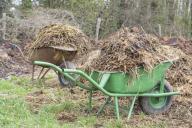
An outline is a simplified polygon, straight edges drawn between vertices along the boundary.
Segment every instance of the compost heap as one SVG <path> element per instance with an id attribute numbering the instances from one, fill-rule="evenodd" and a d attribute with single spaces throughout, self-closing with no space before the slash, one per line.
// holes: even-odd
<path id="1" fill-rule="evenodd" d="M 192 55 L 189 49 L 183 49 L 183 47 L 187 44 L 179 41 L 177 47 L 180 46 L 179 48 L 185 53 L 186 53 L 184 57 L 180 58 L 179 60 L 175 62 L 167 73 L 167 78 L 170 83 L 175 86 L 177 86 L 177 90 L 179 90 L 183 95 L 188 96 L 192 96 L 192 65 Z"/>
<path id="2" fill-rule="evenodd" d="M 77 48 L 78 53 L 81 54 L 87 53 L 87 51 L 89 48 L 90 47 L 88 38 L 83 32 L 76 28 L 69 25 L 55 24 L 50 25 L 46 26 L 41 29 L 40 30 L 35 40 L 35 41 L 28 45 L 26 49 L 29 50 L 29 54 L 35 49 L 47 47 L 54 46 L 64 46 L 68 47 L 69 46 L 73 46 L 76 48 Z"/>
<path id="3" fill-rule="evenodd" d="M 11 41 L 6 41 L 1 43 L 0 44 L 0 80 L 1 78 L 5 79 L 10 78 L 8 77 L 12 75 L 17 76 L 25 74 L 29 74 L 31 72 L 30 69 L 31 69 L 29 64 L 25 61 L 21 53 L 18 49 L 15 44 L 11 43 Z M 20 47 L 22 46 L 20 45 L 16 45 Z"/>
<path id="4" fill-rule="evenodd" d="M 140 31 L 135 31 L 126 27 L 125 27 L 114 33 L 102 41 L 100 42 L 101 46 L 101 53 L 99 57 L 92 62 L 91 68 L 102 71 L 119 71 L 135 73 L 139 67 L 144 67 L 144 69 L 149 71 L 150 70 L 157 64 L 163 61 L 168 60 L 177 59 L 183 56 L 183 52 L 181 52 L 181 50 L 162 45 L 160 43 L 158 39 L 154 36 L 147 34 L 143 31 L 139 30 Z"/>
<path id="5" fill-rule="evenodd" d="M 180 37 L 162 37 L 161 39 L 160 37 L 160 42 L 163 44 L 169 45 L 180 49 L 185 53 L 188 55 L 192 55 L 192 40 L 188 40 L 184 38 Z"/>
<path id="6" fill-rule="evenodd" d="M 167 78 L 170 83 L 175 86 L 179 87 L 178 90 L 180 90 L 181 92 L 185 92 L 182 94 L 188 95 L 188 94 L 192 95 L 192 85 L 191 87 L 192 83 L 192 56 L 186 55 L 184 55 L 186 56 L 182 58 L 175 62 L 167 73 Z"/>

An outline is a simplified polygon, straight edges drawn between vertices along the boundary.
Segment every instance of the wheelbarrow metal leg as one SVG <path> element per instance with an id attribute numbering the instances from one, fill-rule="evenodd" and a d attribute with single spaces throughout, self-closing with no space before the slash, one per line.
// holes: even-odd
<path id="1" fill-rule="evenodd" d="M 163 75 L 161 82 L 160 80 L 160 90 L 159 91 L 160 93 L 164 93 L 165 80 L 165 79 Z M 164 100 L 164 97 L 160 97 L 159 100 L 161 102 L 165 101 Z"/>
<path id="2" fill-rule="evenodd" d="M 32 82 L 34 79 L 34 77 L 35 65 L 32 65 Z"/>
<path id="3" fill-rule="evenodd" d="M 50 69 L 49 67 L 44 73 L 40 79 L 43 79 Z"/>
<path id="4" fill-rule="evenodd" d="M 88 107 L 90 113 L 92 109 L 92 97 L 93 91 L 88 91 L 90 92 L 89 95 L 89 101 L 88 106 L 89 108 Z"/>
<path id="5" fill-rule="evenodd" d="M 111 98 L 112 97 L 108 96 L 105 101 L 103 105 L 101 106 L 96 115 L 99 116 L 99 114 L 103 111 L 104 107 L 108 104 L 111 99 Z"/>
<path id="6" fill-rule="evenodd" d="M 119 110 L 118 97 L 117 96 L 114 97 L 115 103 L 115 108 L 116 116 L 119 121 L 120 118 L 119 114 Z"/>
<path id="7" fill-rule="evenodd" d="M 163 77 L 160 82 L 160 93 L 163 93 L 164 91 L 165 78 Z"/>
<path id="8" fill-rule="evenodd" d="M 38 76 L 38 80 L 39 79 L 41 75 L 44 70 L 44 68 L 43 66 Z"/>
<path id="9" fill-rule="evenodd" d="M 137 96 L 134 96 L 134 97 L 131 104 L 128 114 L 128 119 L 130 119 L 134 106 Z"/>

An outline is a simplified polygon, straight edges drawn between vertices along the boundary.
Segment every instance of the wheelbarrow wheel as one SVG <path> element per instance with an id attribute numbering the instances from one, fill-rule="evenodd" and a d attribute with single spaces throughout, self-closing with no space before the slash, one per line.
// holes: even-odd
<path id="1" fill-rule="evenodd" d="M 69 86 L 69 85 L 71 82 L 71 81 L 65 78 L 66 77 L 62 75 L 64 74 L 58 73 L 58 77 L 60 84 L 60 85 L 64 87 Z M 75 69 L 75 65 L 73 63 L 66 61 L 66 64 L 67 68 L 71 69 Z M 66 68 L 64 64 L 62 63 L 60 66 L 60 67 L 65 68 Z"/>
<path id="2" fill-rule="evenodd" d="M 162 113 L 168 110 L 171 106 L 173 98 L 173 96 L 167 96 L 163 97 L 140 97 L 139 99 L 139 103 L 144 113 L 152 115 L 150 114 L 157 114 Z M 168 83 L 170 82 L 165 81 L 164 92 L 172 92 L 173 90 L 170 84 Z M 153 93 L 158 92 L 160 86 L 158 86 L 152 90 Z"/>
<path id="3" fill-rule="evenodd" d="M 69 85 L 70 81 L 69 83 L 69 79 L 68 81 L 61 73 L 58 73 L 58 78 L 61 86 L 65 86 L 64 87 Z"/>

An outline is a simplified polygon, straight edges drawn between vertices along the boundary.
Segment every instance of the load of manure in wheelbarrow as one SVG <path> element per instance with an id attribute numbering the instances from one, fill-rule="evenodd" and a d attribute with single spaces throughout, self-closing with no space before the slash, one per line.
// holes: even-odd
<path id="1" fill-rule="evenodd" d="M 80 30 L 77 28 L 69 25 L 58 24 L 54 24 L 46 26 L 41 29 L 40 30 L 35 39 L 35 41 L 28 45 L 26 49 L 29 50 L 29 54 L 35 49 L 47 47 L 54 46 L 73 46 L 76 48 L 77 48 L 78 53 L 83 54 L 81 53 L 86 53 L 90 46 L 88 37 Z"/>
<path id="2" fill-rule="evenodd" d="M 112 34 L 106 38 L 101 41 L 100 42 L 101 49 L 101 53 L 99 57 L 94 60 L 89 68 L 94 69 L 92 70 L 107 71 L 117 71 L 128 72 L 132 74 L 137 73 L 137 69 L 143 66 L 145 70 L 149 71 L 154 68 L 154 66 L 165 60 L 171 60 L 176 59 L 181 57 L 179 56 L 183 56 L 183 52 L 181 50 L 167 46 L 161 45 L 159 41 L 159 39 L 152 35 L 148 34 L 147 35 L 144 31 L 138 30 L 140 31 L 133 31 L 133 30 L 126 27 L 122 28 L 118 31 Z"/>

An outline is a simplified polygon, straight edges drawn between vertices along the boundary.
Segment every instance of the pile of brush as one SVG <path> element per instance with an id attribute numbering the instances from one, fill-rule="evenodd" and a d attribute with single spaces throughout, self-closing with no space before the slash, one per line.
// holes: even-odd
<path id="1" fill-rule="evenodd" d="M 154 68 L 154 66 L 162 62 L 162 61 L 169 60 L 177 59 L 183 56 L 183 52 L 177 49 L 162 45 L 156 37 L 145 33 L 144 31 L 139 30 L 135 31 L 135 29 L 130 29 L 126 27 L 125 27 L 114 33 L 105 39 L 100 42 L 101 48 L 101 53 L 99 57 L 95 59 L 92 63 L 91 68 L 95 70 L 106 71 L 116 71 L 129 72 L 134 73 L 138 68 L 142 67 L 146 70 L 148 71 Z"/>
<path id="2" fill-rule="evenodd" d="M 168 80 L 173 86 L 177 87 L 177 91 L 178 89 L 183 95 L 188 96 L 192 96 L 192 85 L 191 87 L 192 83 L 192 56 L 188 54 L 185 54 L 183 57 L 176 61 L 174 63 L 170 69 L 168 70 L 167 75 L 168 76 L 166 76 Z"/>
<path id="3" fill-rule="evenodd" d="M 162 44 L 165 44 L 170 46 L 175 47 L 181 50 L 182 50 L 183 54 L 185 54 L 184 56 L 175 62 L 174 63 L 170 69 L 168 70 L 167 74 L 167 78 L 168 80 L 172 85 L 177 87 L 177 91 L 178 89 L 184 95 L 188 95 L 192 96 L 192 60 L 192 41 L 188 40 L 184 38 L 179 37 L 164 37 L 160 39 Z"/>
<path id="4" fill-rule="evenodd" d="M 160 42 L 163 44 L 169 45 L 177 48 L 182 50 L 182 51 L 188 55 L 192 55 L 192 40 L 188 40 L 184 38 L 180 37 L 162 37 L 161 39 L 160 37 Z"/>
<path id="5" fill-rule="evenodd" d="M 41 29 L 40 30 L 34 42 L 33 42 L 27 46 L 27 50 L 32 51 L 35 49 L 48 47 L 53 46 L 73 46 L 77 49 L 78 53 L 86 53 L 89 48 L 89 40 L 87 36 L 80 30 L 72 26 L 68 25 L 57 24 L 54 24 L 46 26 Z"/>
<path id="6" fill-rule="evenodd" d="M 176 84 L 183 84 L 183 85 L 187 83 L 191 83 L 192 85 L 192 57 L 191 57 L 187 55 L 185 55 L 185 57 L 180 59 L 173 64 L 173 65 L 168 72 L 168 78 L 170 79 L 171 83 Z"/>

